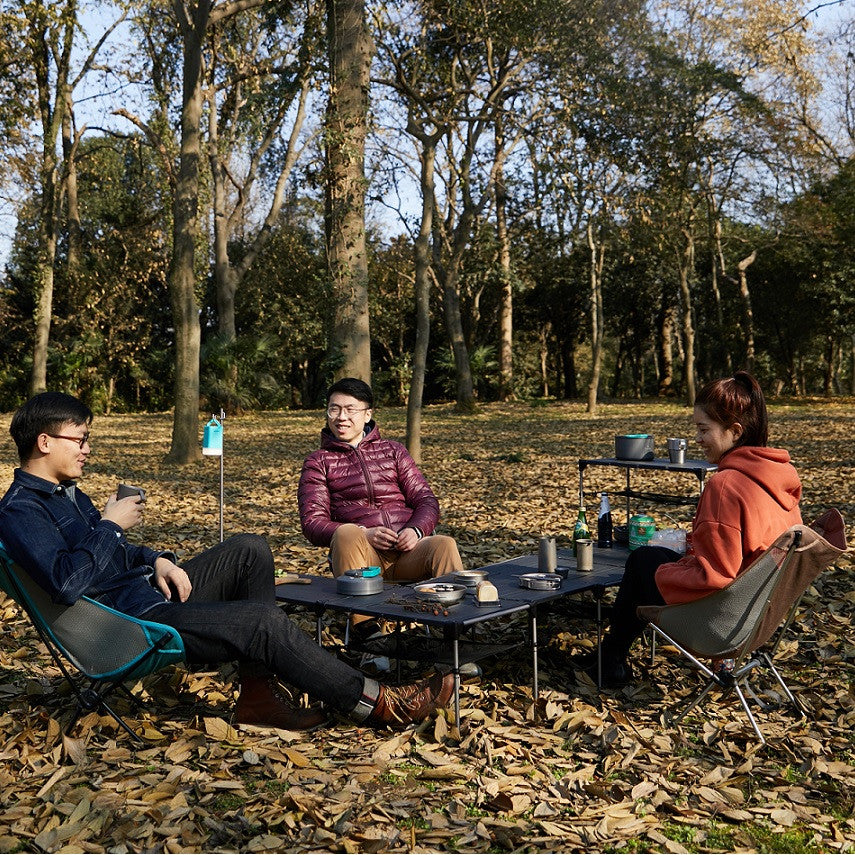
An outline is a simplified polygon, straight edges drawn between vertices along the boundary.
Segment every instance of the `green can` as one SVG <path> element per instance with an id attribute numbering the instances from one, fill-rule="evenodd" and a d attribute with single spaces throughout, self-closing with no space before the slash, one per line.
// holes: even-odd
<path id="1" fill-rule="evenodd" d="M 652 537 L 656 530 L 655 522 L 652 516 L 645 514 L 638 514 L 632 516 L 629 521 L 628 532 L 630 552 L 640 546 L 646 545 Z"/>

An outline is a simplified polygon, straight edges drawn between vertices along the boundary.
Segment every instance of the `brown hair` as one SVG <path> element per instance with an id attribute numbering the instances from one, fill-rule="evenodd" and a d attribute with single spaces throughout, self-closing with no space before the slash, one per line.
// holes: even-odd
<path id="1" fill-rule="evenodd" d="M 757 446 L 762 447 L 768 445 L 768 417 L 763 393 L 755 378 L 745 371 L 738 371 L 730 378 L 724 378 L 712 381 L 703 387 L 696 398 L 695 405 L 701 407 L 708 416 L 726 429 L 733 427 L 738 422 L 744 430 L 734 446 Z"/>

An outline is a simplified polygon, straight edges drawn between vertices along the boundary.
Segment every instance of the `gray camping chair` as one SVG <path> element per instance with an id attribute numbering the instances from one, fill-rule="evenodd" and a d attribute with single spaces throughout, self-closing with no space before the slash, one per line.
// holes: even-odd
<path id="1" fill-rule="evenodd" d="M 673 720 L 678 721 L 701 703 L 713 688 L 719 687 L 723 693 L 735 692 L 758 738 L 765 742 L 745 695 L 746 691 L 762 706 L 762 702 L 753 691 L 748 680 L 755 668 L 767 668 L 777 681 L 788 699 L 803 716 L 804 711 L 774 665 L 772 659 L 783 636 L 793 620 L 802 597 L 815 578 L 847 550 L 842 517 L 837 510 L 826 513 L 810 527 L 802 525 L 793 526 L 777 538 L 773 545 L 726 587 L 702 598 L 685 604 L 638 607 L 637 613 L 657 635 L 675 647 L 705 675 L 707 682 L 696 697 Z M 703 660 L 734 659 L 732 672 L 713 671 Z"/>
<path id="2" fill-rule="evenodd" d="M 123 685 L 127 681 L 134 681 L 172 663 L 183 661 L 185 657 L 183 641 L 173 627 L 131 617 L 83 596 L 70 606 L 55 604 L 45 590 L 35 583 L 31 576 L 15 564 L 0 543 L 0 588 L 13 598 L 27 614 L 75 696 L 78 705 L 65 733 L 69 731 L 84 712 L 104 710 L 135 739 L 144 741 L 106 700 L 114 691 L 122 691 L 137 705 L 139 700 Z M 67 663 L 81 675 L 73 677 Z"/>

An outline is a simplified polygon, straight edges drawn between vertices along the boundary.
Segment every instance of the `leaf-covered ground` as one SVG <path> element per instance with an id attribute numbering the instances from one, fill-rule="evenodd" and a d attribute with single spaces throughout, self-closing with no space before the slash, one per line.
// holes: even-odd
<path id="1" fill-rule="evenodd" d="M 524 646 L 499 661 L 485 660 L 483 678 L 464 683 L 462 735 L 443 716 L 405 734 L 379 733 L 339 720 L 313 734 L 236 731 L 228 724 L 236 686 L 232 666 L 202 673 L 169 668 L 139 687 L 151 699 L 144 713 L 126 712 L 156 742 L 140 749 L 106 718 L 87 717 L 66 738 L 62 733 L 70 709 L 56 672 L 12 601 L 0 599 L 0 851 L 331 851 L 364 852 L 454 851 L 753 851 L 772 852 L 851 851 L 855 846 L 855 699 L 853 695 L 853 584 L 846 559 L 812 588 L 782 657 L 784 674 L 813 712 L 805 721 L 778 707 L 760 719 L 769 744 L 760 747 L 737 706 L 712 703 L 678 729 L 665 723 L 663 712 L 698 682 L 665 651 L 651 667 L 639 646 L 637 686 L 598 696 L 590 683 L 570 681 L 566 656 L 592 646 L 593 623 L 560 607 L 542 619 L 541 700 L 533 709 L 529 653 Z M 540 534 L 553 534 L 566 546 L 578 504 L 578 458 L 608 456 L 614 433 L 649 431 L 663 455 L 665 436 L 691 436 L 688 409 L 675 405 L 606 405 L 594 420 L 573 404 L 489 405 L 472 417 L 458 416 L 448 407 L 429 407 L 424 416 L 423 465 L 444 506 L 442 530 L 456 536 L 469 568 L 534 550 Z M 143 485 L 149 498 L 145 523 L 133 536 L 190 555 L 216 542 L 219 534 L 219 465 L 214 457 L 181 469 L 163 464 L 172 424 L 166 415 L 98 417 L 85 487 L 100 505 L 120 480 Z M 299 532 L 295 493 L 302 458 L 316 446 L 321 415 L 289 412 L 236 416 L 225 423 L 225 535 L 247 530 L 268 536 L 281 570 L 323 571 L 325 552 L 307 545 Z M 772 407 L 772 441 L 789 449 L 804 481 L 804 517 L 837 505 L 850 523 L 855 521 L 855 417 L 852 402 L 812 402 Z M 590 506 L 599 491 L 623 487 L 619 471 L 589 468 L 585 483 Z M 656 474 L 637 482 L 659 492 L 691 489 L 693 481 Z M 382 432 L 395 439 L 404 436 L 404 412 L 380 410 Z M 521 639 L 523 623 L 489 624 L 490 638 Z M 341 639 L 342 621 L 331 617 L 324 636 L 330 645 Z M 672 521 L 688 522 L 690 509 L 670 510 Z M 0 489 L 11 480 L 12 466 L 0 468 Z M 665 508 L 652 508 L 661 525 L 669 524 Z M 14 452 L 7 438 L 3 458 L 10 461 Z"/>

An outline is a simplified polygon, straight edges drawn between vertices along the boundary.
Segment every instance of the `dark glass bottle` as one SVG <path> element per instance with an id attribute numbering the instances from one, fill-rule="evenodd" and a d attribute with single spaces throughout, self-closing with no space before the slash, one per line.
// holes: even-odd
<path id="1" fill-rule="evenodd" d="M 598 548 L 611 548 L 613 540 L 613 529 L 612 518 L 609 501 L 607 493 L 602 492 L 597 522 L 597 544 Z"/>

